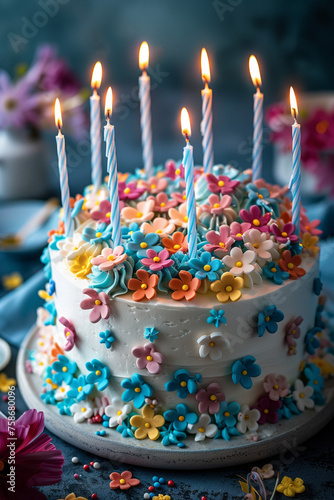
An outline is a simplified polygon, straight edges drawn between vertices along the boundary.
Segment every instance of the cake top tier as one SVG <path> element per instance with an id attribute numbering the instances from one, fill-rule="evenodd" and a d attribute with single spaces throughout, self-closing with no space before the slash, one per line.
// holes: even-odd
<path id="1" fill-rule="evenodd" d="M 87 283 L 88 295 L 98 294 L 96 300 L 102 302 L 105 293 L 111 297 L 131 292 L 134 301 L 152 301 L 160 294 L 172 300 L 193 300 L 197 294 L 215 294 L 219 302 L 236 301 L 242 298 L 243 288 L 262 287 L 264 280 L 270 280 L 279 287 L 287 278 L 294 280 L 305 274 L 304 255 L 316 257 L 318 250 L 319 221 L 310 222 L 303 208 L 301 212 L 300 235 L 295 234 L 295 227 L 291 221 L 291 205 L 287 188 L 267 184 L 262 180 L 250 182 L 250 171 L 240 172 L 230 166 L 216 165 L 212 174 L 203 174 L 202 168 L 195 168 L 195 187 L 197 230 L 197 256 L 191 259 L 188 252 L 187 231 L 188 227 L 187 204 L 183 166 L 170 160 L 164 166 L 156 169 L 154 177 L 146 180 L 139 169 L 135 174 L 119 174 L 118 185 L 121 214 L 122 244 L 114 248 L 112 240 L 112 216 L 107 185 L 103 185 L 96 195 L 87 187 L 82 195 L 78 195 L 72 201 L 72 235 L 65 237 L 61 218 L 57 230 L 50 232 L 49 249 L 63 260 L 70 273 Z M 48 249 L 43 260 L 48 261 Z"/>

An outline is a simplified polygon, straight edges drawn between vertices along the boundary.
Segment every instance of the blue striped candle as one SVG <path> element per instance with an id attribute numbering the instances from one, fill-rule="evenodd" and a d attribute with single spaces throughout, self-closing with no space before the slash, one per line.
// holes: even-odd
<path id="1" fill-rule="evenodd" d="M 297 115 L 298 111 L 296 98 L 292 87 L 290 87 L 290 103 L 292 116 L 294 117 L 294 122 L 292 126 L 292 173 L 289 185 L 292 195 L 292 222 L 296 227 L 295 233 L 299 236 L 300 226 L 301 193 L 301 144 L 300 146 L 301 138 L 301 129 L 299 124 L 297 121 Z"/>
<path id="2" fill-rule="evenodd" d="M 122 244 L 121 227 L 121 222 L 119 201 L 118 186 L 117 161 L 116 155 L 115 138 L 114 127 L 110 123 L 110 117 L 112 109 L 112 91 L 109 86 L 106 99 L 106 109 L 107 123 L 104 128 L 104 140 L 106 144 L 107 170 L 109 174 L 109 181 L 108 185 L 110 192 L 111 211 L 110 220 L 112 227 L 112 232 L 113 248 L 114 248 Z"/>
<path id="3" fill-rule="evenodd" d="M 201 91 L 202 99 L 202 119 L 201 126 L 203 154 L 203 165 L 205 173 L 210 173 L 214 164 L 213 145 L 212 118 L 212 91 L 208 85 L 211 76 L 208 58 L 206 50 L 202 48 L 201 59 L 202 78 L 205 83 L 205 88 Z"/>
<path id="4" fill-rule="evenodd" d="M 253 82 L 257 89 L 257 91 L 253 97 L 253 140 L 252 163 L 252 182 L 259 180 L 262 176 L 262 147 L 263 125 L 263 95 L 260 90 L 261 81 L 261 77 L 257 60 L 254 56 L 251 56 L 249 60 L 249 66 L 250 72 Z"/>
<path id="5" fill-rule="evenodd" d="M 139 79 L 140 118 L 141 129 L 142 147 L 143 162 L 146 176 L 148 178 L 154 175 L 153 164 L 152 130 L 151 125 L 151 109 L 150 86 L 150 78 L 147 74 L 146 69 L 149 63 L 149 50 L 147 42 L 143 42 L 140 48 L 139 55 L 139 65 L 143 72 Z"/>
<path id="6" fill-rule="evenodd" d="M 101 120 L 100 101 L 100 97 L 97 93 L 97 89 L 100 87 L 102 76 L 102 66 L 100 62 L 95 64 L 92 76 L 91 86 L 94 89 L 93 94 L 90 98 L 90 128 L 91 150 L 91 173 L 92 177 L 93 193 L 97 193 L 102 181 L 102 172 L 101 149 Z"/>

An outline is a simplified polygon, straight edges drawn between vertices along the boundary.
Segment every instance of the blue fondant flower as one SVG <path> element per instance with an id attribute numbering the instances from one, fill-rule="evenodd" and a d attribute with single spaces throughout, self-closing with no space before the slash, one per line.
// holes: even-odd
<path id="1" fill-rule="evenodd" d="M 226 403 L 228 402 L 224 401 L 220 403 L 220 408 L 219 412 L 214 415 L 217 424 L 220 428 L 224 428 L 225 426 L 230 427 L 234 427 L 237 422 L 237 416 L 240 411 L 240 405 L 236 402 Z"/>
<path id="2" fill-rule="evenodd" d="M 53 390 L 46 391 L 46 392 L 41 394 L 41 398 L 45 404 L 49 404 L 56 405 L 55 392 L 55 390 L 51 389 Z"/>
<path id="3" fill-rule="evenodd" d="M 160 436 L 162 437 L 162 443 L 164 446 L 175 445 L 181 448 L 182 448 L 186 446 L 182 441 L 187 438 L 187 434 L 184 432 L 173 429 L 173 425 L 172 424 L 167 428 L 164 427 L 160 432 Z"/>
<path id="4" fill-rule="evenodd" d="M 62 415 L 66 415 L 71 416 L 72 414 L 70 409 L 72 405 L 76 403 L 76 402 L 74 399 L 70 398 L 65 398 L 65 399 L 59 402 L 57 402 L 57 408 L 59 409 L 59 413 Z"/>
<path id="5" fill-rule="evenodd" d="M 314 279 L 313 286 L 313 291 L 315 294 L 315 295 L 319 296 L 322 290 L 323 285 L 320 279 L 320 277 L 318 277 Z"/>
<path id="6" fill-rule="evenodd" d="M 52 370 L 56 372 L 56 373 L 52 375 L 52 380 L 60 386 L 63 381 L 67 384 L 70 385 L 73 379 L 73 377 L 77 369 L 77 364 L 69 360 L 65 355 L 59 354 L 57 359 L 52 365 Z"/>
<path id="7" fill-rule="evenodd" d="M 49 312 L 49 316 L 45 319 L 44 324 L 44 325 L 48 326 L 49 325 L 55 325 L 56 321 L 57 314 L 56 307 L 54 301 L 55 300 L 48 300 L 44 305 L 44 309 L 45 309 Z"/>
<path id="8" fill-rule="evenodd" d="M 259 313 L 258 318 L 258 331 L 259 337 L 262 337 L 266 330 L 272 334 L 276 332 L 278 328 L 278 323 L 284 319 L 284 315 L 282 311 L 278 310 L 275 305 L 270 305 L 265 308 L 264 311 Z"/>
<path id="9" fill-rule="evenodd" d="M 130 251 L 137 254 L 138 258 L 143 258 L 147 256 L 147 250 L 151 249 L 158 253 L 163 249 L 161 245 L 157 245 L 160 241 L 160 236 L 155 233 L 149 233 L 145 235 L 140 231 L 136 231 L 131 235 L 131 239 L 127 246 Z"/>
<path id="10" fill-rule="evenodd" d="M 139 409 L 143 406 L 145 402 L 145 398 L 151 397 L 153 393 L 153 389 L 144 381 L 143 377 L 139 374 L 135 373 L 131 378 L 132 379 L 127 378 L 122 380 L 121 385 L 125 390 L 122 395 L 122 400 L 125 402 L 129 402 L 133 400 L 134 406 Z"/>
<path id="11" fill-rule="evenodd" d="M 43 249 L 43 250 L 40 260 L 44 265 L 43 269 L 46 279 L 49 280 L 52 278 L 51 264 L 51 260 L 50 255 L 49 248 L 48 246 Z"/>
<path id="12" fill-rule="evenodd" d="M 101 337 L 100 344 L 105 344 L 105 345 L 107 349 L 111 348 L 113 341 L 114 343 L 115 338 L 114 338 L 109 330 L 105 330 L 107 331 L 101 332 L 99 334 L 100 339 Z"/>
<path id="13" fill-rule="evenodd" d="M 96 244 L 105 242 L 109 243 L 111 239 L 111 227 L 110 223 L 108 226 L 104 223 L 100 223 L 102 224 L 98 224 L 97 228 L 95 229 L 91 227 L 85 227 L 83 231 L 82 232 L 82 236 L 83 240 L 84 240 L 91 243 L 92 244 Z"/>
<path id="14" fill-rule="evenodd" d="M 322 376 L 321 375 L 321 369 L 313 363 L 307 363 L 305 366 L 304 370 L 304 374 L 308 381 L 307 384 L 308 385 L 312 386 L 314 390 L 320 392 L 324 387 L 324 380 Z"/>
<path id="15" fill-rule="evenodd" d="M 155 338 L 156 340 L 159 333 L 159 332 L 156 328 L 152 327 L 147 327 L 145 328 L 144 337 L 146 339 L 150 341 L 148 342 L 154 342 Z"/>
<path id="16" fill-rule="evenodd" d="M 50 297 L 51 296 L 54 294 L 55 290 L 55 283 L 53 279 L 50 279 L 48 283 L 47 283 L 45 288 Z"/>
<path id="17" fill-rule="evenodd" d="M 139 226 L 137 223 L 133 222 L 134 223 L 131 223 L 129 227 L 123 226 L 121 227 L 122 238 L 124 241 L 128 241 L 133 233 L 134 232 L 139 230 Z"/>
<path id="18" fill-rule="evenodd" d="M 305 337 L 305 347 L 308 354 L 313 355 L 315 354 L 315 350 L 320 346 L 320 342 L 316 336 L 316 334 L 320 332 L 321 330 L 320 328 L 316 327 L 315 327 L 308 331 Z"/>
<path id="19" fill-rule="evenodd" d="M 196 382 L 201 382 L 203 377 L 199 374 L 193 377 L 190 376 L 188 370 L 184 369 L 178 369 L 174 374 L 174 379 L 170 381 L 165 384 L 165 388 L 168 392 L 177 391 L 177 394 L 180 399 L 184 399 L 190 394 L 194 394 L 197 388 L 196 386 Z"/>
<path id="20" fill-rule="evenodd" d="M 212 324 L 214 324 L 217 329 L 221 323 L 226 324 L 226 318 L 224 317 L 225 313 L 226 312 L 222 309 L 218 310 L 213 309 L 210 311 L 210 315 L 207 319 L 207 323 Z"/>
<path id="21" fill-rule="evenodd" d="M 279 285 L 283 284 L 283 280 L 285 280 L 289 278 L 289 273 L 281 270 L 281 269 L 278 265 L 273 262 L 269 262 L 263 269 L 263 273 L 267 278 L 272 280 L 275 284 Z"/>
<path id="22" fill-rule="evenodd" d="M 270 194 L 267 188 L 257 188 L 256 184 L 250 183 L 248 185 L 247 183 L 248 197 L 251 201 L 251 205 L 257 205 L 264 208 L 266 212 L 267 211 L 270 212 L 271 210 L 271 204 L 276 204 L 278 203 L 274 200 L 270 198 Z"/>
<path id="23" fill-rule="evenodd" d="M 82 208 L 85 202 L 85 198 L 84 197 L 79 199 L 74 203 L 74 206 L 72 210 L 71 211 L 71 218 L 75 218 L 82 210 Z"/>
<path id="24" fill-rule="evenodd" d="M 116 431 L 122 435 L 122 437 L 135 437 L 131 427 L 130 425 L 130 421 L 131 417 L 135 415 L 134 411 L 133 413 L 132 411 L 127 417 L 121 424 L 116 427 Z M 107 423 L 107 426 L 109 426 L 109 423 Z"/>
<path id="25" fill-rule="evenodd" d="M 188 424 L 195 424 L 198 420 L 198 415 L 193 412 L 189 412 L 188 407 L 184 404 L 178 404 L 175 410 L 167 410 L 163 415 L 166 421 L 171 422 L 174 429 L 180 431 L 185 431 Z"/>
<path id="26" fill-rule="evenodd" d="M 218 277 L 217 272 L 223 267 L 223 263 L 219 259 L 215 259 L 211 260 L 212 257 L 210 252 L 203 252 L 199 258 L 194 258 L 190 259 L 189 263 L 190 267 L 196 271 L 195 277 L 202 280 L 207 278 L 211 281 L 215 281 Z"/>
<path id="27" fill-rule="evenodd" d="M 49 245 L 50 249 L 57 251 L 59 251 L 58 242 L 59 242 L 65 239 L 66 236 L 63 234 L 53 234 L 52 237 L 52 239 Z"/>
<path id="28" fill-rule="evenodd" d="M 323 304 L 318 304 L 316 311 L 315 322 L 315 327 L 317 327 L 321 329 L 324 329 L 326 325 L 326 324 L 323 319 L 322 313 L 323 313 L 325 308 Z"/>
<path id="29" fill-rule="evenodd" d="M 70 389 L 66 395 L 70 398 L 74 398 L 79 402 L 85 400 L 90 393 L 92 392 L 94 385 L 92 384 L 88 384 L 84 375 L 79 375 L 78 379 L 74 377 L 70 385 Z"/>
<path id="30" fill-rule="evenodd" d="M 92 361 L 85 364 L 86 369 L 90 372 L 87 376 L 86 379 L 89 384 L 97 383 L 97 389 L 102 392 L 108 385 L 111 374 L 109 368 L 97 359 L 93 359 Z"/>
<path id="31" fill-rule="evenodd" d="M 218 425 L 218 429 L 214 439 L 221 438 L 227 441 L 230 441 L 232 435 L 233 436 L 239 436 L 241 435 L 235 426 L 226 426 L 220 429 Z"/>
<path id="32" fill-rule="evenodd" d="M 256 359 L 250 355 L 242 358 L 242 359 L 235 361 L 232 367 L 232 379 L 235 385 L 239 383 L 246 389 L 250 389 L 253 385 L 252 381 L 252 377 L 256 377 L 260 375 L 261 369 L 259 365 L 255 364 Z"/>
<path id="33" fill-rule="evenodd" d="M 294 415 L 298 415 L 301 413 L 298 409 L 291 395 L 291 394 L 286 397 L 282 398 L 280 398 L 281 403 L 282 403 L 281 407 L 277 409 L 277 411 L 279 419 L 286 418 L 284 419 L 289 419 Z"/>

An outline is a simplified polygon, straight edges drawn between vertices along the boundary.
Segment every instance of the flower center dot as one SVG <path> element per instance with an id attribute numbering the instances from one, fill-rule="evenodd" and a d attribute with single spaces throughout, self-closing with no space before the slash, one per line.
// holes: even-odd
<path id="1" fill-rule="evenodd" d="M 220 180 L 218 183 L 219 188 L 220 187 L 223 187 L 225 185 L 224 181 Z"/>
<path id="2" fill-rule="evenodd" d="M 136 393 L 142 392 L 141 391 L 140 387 L 137 387 L 134 389 Z"/>
<path id="3" fill-rule="evenodd" d="M 212 401 L 216 401 L 217 400 L 217 396 L 213 394 L 214 395 L 211 395 L 209 399 Z"/>
<path id="4" fill-rule="evenodd" d="M 101 238 L 102 234 L 101 232 L 97 232 L 95 236 L 99 238 L 100 236 Z"/>
<path id="5" fill-rule="evenodd" d="M 205 431 L 206 430 L 202 427 L 201 427 L 197 430 L 201 433 L 204 433 Z"/>
<path id="6" fill-rule="evenodd" d="M 229 286 L 226 286 L 225 291 L 229 293 L 232 292 L 233 289 L 231 285 L 227 285 Z"/>
<path id="7" fill-rule="evenodd" d="M 69 371 L 68 370 L 68 369 L 65 365 L 63 368 L 62 366 L 62 371 L 65 372 Z"/>
<path id="8" fill-rule="evenodd" d="M 181 416 L 178 417 L 178 420 L 182 422 L 185 420 L 185 417 L 181 415 Z"/>
<path id="9" fill-rule="evenodd" d="M 290 269 L 290 270 L 294 268 L 293 262 L 292 264 L 291 262 L 287 264 L 288 269 Z"/>
<path id="10" fill-rule="evenodd" d="M 121 415 L 122 413 L 122 411 L 120 409 L 117 413 L 117 415 Z"/>
<path id="11" fill-rule="evenodd" d="M 105 216 L 105 217 L 110 218 L 111 214 L 110 212 L 107 212 Z"/>
<path id="12" fill-rule="evenodd" d="M 60 388 L 60 392 L 65 392 L 65 388 Z"/>
<path id="13" fill-rule="evenodd" d="M 247 374 L 247 370 L 243 370 L 242 373 L 243 376 L 246 376 Z"/>
<path id="14" fill-rule="evenodd" d="M 146 428 L 150 428 L 151 427 L 149 422 L 146 422 L 145 425 Z"/>
<path id="15" fill-rule="evenodd" d="M 220 208 L 220 204 L 219 203 L 215 203 L 217 204 L 214 204 L 214 207 L 215 209 Z"/>
<path id="16" fill-rule="evenodd" d="M 225 410 L 224 415 L 225 417 L 229 417 L 230 416 L 230 412 L 226 411 Z"/>
<path id="17" fill-rule="evenodd" d="M 266 322 L 269 322 L 270 320 L 270 316 L 266 316 L 265 319 Z"/>
<path id="18" fill-rule="evenodd" d="M 96 301 L 95 299 L 95 305 L 101 305 L 101 301 L 97 299 Z"/>
<path id="19" fill-rule="evenodd" d="M 256 226 L 260 226 L 260 221 L 258 219 L 254 219 L 253 221 L 253 225 Z"/>
<path id="20" fill-rule="evenodd" d="M 182 387 L 186 387 L 187 386 L 187 382 L 185 381 L 181 381 L 180 386 Z"/>
<path id="21" fill-rule="evenodd" d="M 276 384 L 272 387 L 276 390 L 280 389 L 278 388 L 280 387 Z"/>
<path id="22" fill-rule="evenodd" d="M 153 359 L 153 357 L 149 355 L 150 356 L 148 356 L 145 358 L 149 361 L 152 361 Z"/>
<path id="23" fill-rule="evenodd" d="M 244 418 L 244 420 L 248 420 L 249 419 L 249 415 L 245 415 Z"/>
<path id="24" fill-rule="evenodd" d="M 181 172 L 179 168 L 175 170 L 175 174 L 178 175 L 180 175 Z"/>
<path id="25" fill-rule="evenodd" d="M 127 194 L 129 194 L 131 191 L 129 187 L 128 186 L 125 190 L 124 188 L 124 193 Z"/>
<path id="26" fill-rule="evenodd" d="M 305 394 L 304 393 L 300 393 L 299 396 L 300 398 L 304 398 Z"/>
<path id="27" fill-rule="evenodd" d="M 151 189 L 156 189 L 156 185 L 154 184 L 152 184 L 151 187 Z"/>
<path id="28" fill-rule="evenodd" d="M 204 271 L 208 271 L 207 272 L 211 270 L 211 266 L 208 264 L 203 267 Z"/>
<path id="29" fill-rule="evenodd" d="M 82 409 L 81 407 L 81 412 L 85 412 L 86 410 L 86 409 L 84 406 Z"/>
<path id="30" fill-rule="evenodd" d="M 110 254 L 107 258 L 108 261 L 112 261 L 115 260 L 115 256 L 111 254 L 111 256 Z"/>
<path id="31" fill-rule="evenodd" d="M 184 218 L 184 222 L 188 222 L 188 218 L 186 215 Z"/>
<path id="32" fill-rule="evenodd" d="M 183 195 L 182 198 L 184 200 L 186 200 L 186 195 Z"/>
<path id="33" fill-rule="evenodd" d="M 281 235 L 282 236 L 286 238 L 288 236 L 286 232 L 282 232 Z"/>
<path id="34" fill-rule="evenodd" d="M 157 235 L 158 234 L 161 234 L 163 232 L 161 231 L 163 230 L 160 229 L 156 230 Z"/>
<path id="35" fill-rule="evenodd" d="M 215 345 L 215 343 L 211 341 L 209 344 L 210 347 L 214 347 Z"/>
<path id="36" fill-rule="evenodd" d="M 237 261 L 235 264 L 235 266 L 239 268 L 242 267 L 243 263 L 241 261 Z"/>
<path id="37" fill-rule="evenodd" d="M 66 332 L 66 337 L 70 336 L 71 332 L 69 331 Z"/>
<path id="38" fill-rule="evenodd" d="M 176 250 L 180 249 L 181 248 L 180 245 L 176 244 L 176 246 L 175 244 L 173 248 Z"/>
<path id="39" fill-rule="evenodd" d="M 278 272 L 277 271 L 277 270 L 274 266 L 272 269 L 271 267 L 271 272 L 274 273 Z"/>
<path id="40" fill-rule="evenodd" d="M 263 411 L 266 415 L 267 413 L 268 415 L 269 411 L 268 409 L 264 409 Z"/>
<path id="41" fill-rule="evenodd" d="M 96 370 L 95 374 L 96 376 L 100 376 L 101 375 L 101 371 L 100 370 Z"/>
<path id="42" fill-rule="evenodd" d="M 153 258 L 153 261 L 156 262 L 160 262 L 161 259 L 157 256 Z"/>
<path id="43" fill-rule="evenodd" d="M 221 247 L 225 247 L 225 244 L 223 242 L 219 242 L 219 246 Z"/>
<path id="44" fill-rule="evenodd" d="M 146 290 L 148 287 L 148 285 L 144 283 L 141 285 L 141 289 Z"/>
<path id="45" fill-rule="evenodd" d="M 236 236 L 238 237 L 242 237 L 242 234 L 241 233 L 237 233 Z"/>
<path id="46" fill-rule="evenodd" d="M 140 246 L 142 249 L 146 249 L 148 245 L 147 244 L 146 242 L 142 242 L 141 244 L 140 242 Z"/>
<path id="47" fill-rule="evenodd" d="M 258 194 L 258 198 L 261 199 L 263 199 L 263 195 L 262 194 Z"/>
<path id="48" fill-rule="evenodd" d="M 292 335 L 295 335 L 296 331 L 296 329 L 293 329 L 292 331 Z"/>
<path id="49" fill-rule="evenodd" d="M 83 388 L 81 387 L 83 386 L 79 386 L 78 388 L 78 392 L 81 392 Z"/>
<path id="50" fill-rule="evenodd" d="M 185 284 L 185 285 L 182 286 L 182 290 L 184 291 L 188 291 L 189 290 L 189 286 Z"/>
<path id="51" fill-rule="evenodd" d="M 143 215 L 143 213 L 141 212 L 137 212 L 136 216 L 137 218 L 141 218 Z"/>
<path id="52" fill-rule="evenodd" d="M 160 205 L 162 208 L 166 206 L 166 203 L 162 202 Z"/>
<path id="53" fill-rule="evenodd" d="M 123 478 L 121 479 L 120 480 L 120 484 L 125 484 L 125 480 Z"/>
<path id="54" fill-rule="evenodd" d="M 253 246 L 253 248 L 258 249 L 259 248 L 259 244 L 258 243 L 254 243 Z"/>
<path id="55" fill-rule="evenodd" d="M 5 101 L 5 108 L 10 111 L 16 108 L 17 106 L 17 101 L 15 100 L 16 99 L 10 98 Z"/>

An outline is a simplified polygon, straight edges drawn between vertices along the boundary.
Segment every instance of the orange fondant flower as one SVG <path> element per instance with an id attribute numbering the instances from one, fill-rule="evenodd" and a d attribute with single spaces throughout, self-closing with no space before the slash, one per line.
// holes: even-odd
<path id="1" fill-rule="evenodd" d="M 221 279 L 211 283 L 211 290 L 216 293 L 216 296 L 219 301 L 223 303 L 228 302 L 229 299 L 234 302 L 240 299 L 242 294 L 240 290 L 244 284 L 244 280 L 240 277 L 235 277 L 231 272 L 226 272 L 222 274 Z"/>
<path id="2" fill-rule="evenodd" d="M 146 270 L 140 269 L 136 272 L 138 279 L 132 277 L 128 282 L 128 288 L 131 290 L 135 290 L 135 292 L 132 296 L 133 300 L 137 301 L 141 301 L 145 298 L 151 300 L 155 298 L 157 294 L 155 288 L 158 284 L 159 278 L 156 274 L 149 274 Z"/>
<path id="3" fill-rule="evenodd" d="M 313 236 L 309 233 L 307 232 L 303 234 L 302 244 L 304 249 L 308 252 L 313 255 L 319 253 L 319 248 L 317 244 L 319 240 L 318 236 Z"/>
<path id="4" fill-rule="evenodd" d="M 132 477 L 132 473 L 129 471 L 125 471 L 120 474 L 116 472 L 111 473 L 109 478 L 113 480 L 110 483 L 110 488 L 112 489 L 116 489 L 120 488 L 122 490 L 128 489 L 132 486 L 136 486 L 136 485 L 140 484 L 140 480 Z"/>
<path id="5" fill-rule="evenodd" d="M 302 258 L 298 255 L 292 256 L 290 250 L 285 250 L 282 255 L 282 257 L 279 261 L 279 265 L 282 270 L 289 273 L 290 279 L 295 280 L 304 275 L 306 272 L 303 268 L 299 267 L 301 263 Z"/>
<path id="6" fill-rule="evenodd" d="M 172 295 L 172 299 L 179 301 L 185 298 L 188 302 L 194 299 L 196 295 L 196 291 L 198 290 L 201 285 L 201 280 L 192 277 L 191 273 L 187 271 L 181 270 L 179 274 L 180 279 L 175 278 L 171 279 L 169 283 L 169 287 L 173 290 L 175 290 Z"/>
<path id="7" fill-rule="evenodd" d="M 60 354 L 64 355 L 64 351 L 63 350 L 56 341 L 55 343 L 51 350 L 52 362 L 58 359 L 58 355 Z"/>
<path id="8" fill-rule="evenodd" d="M 168 251 L 170 255 L 174 254 L 179 251 L 186 253 L 188 248 L 187 239 L 183 233 L 179 232 L 175 232 L 171 238 L 166 237 L 161 240 L 163 245 Z"/>
<path id="9" fill-rule="evenodd" d="M 135 435 L 136 439 L 142 440 L 147 437 L 154 441 L 158 439 L 160 435 L 160 431 L 157 429 L 164 425 L 165 421 L 164 417 L 161 415 L 157 415 L 154 410 L 151 406 L 145 405 L 142 410 L 142 416 L 138 415 L 131 417 L 130 421 L 130 425 L 136 427 Z"/>
<path id="10" fill-rule="evenodd" d="M 48 234 L 49 238 L 48 240 L 49 244 L 52 240 L 52 236 L 55 234 L 59 234 L 57 235 L 64 234 L 65 230 L 64 226 L 64 222 L 63 221 L 59 219 L 58 221 L 58 225 L 57 229 L 55 229 L 48 231 Z"/>

